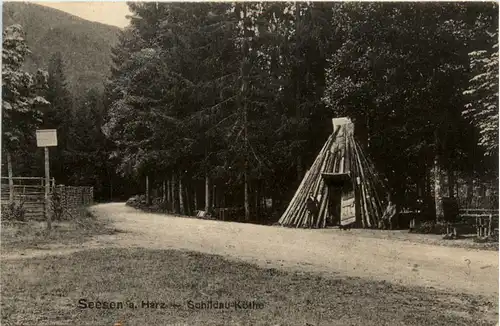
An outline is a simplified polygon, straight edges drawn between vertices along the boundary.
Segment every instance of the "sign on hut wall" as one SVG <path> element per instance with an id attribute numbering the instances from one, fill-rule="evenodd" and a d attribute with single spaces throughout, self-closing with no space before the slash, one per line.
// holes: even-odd
<path id="1" fill-rule="evenodd" d="M 355 196 L 353 191 L 351 192 L 342 194 L 341 205 L 341 225 L 348 225 L 353 223 L 356 221 L 355 206 Z"/>

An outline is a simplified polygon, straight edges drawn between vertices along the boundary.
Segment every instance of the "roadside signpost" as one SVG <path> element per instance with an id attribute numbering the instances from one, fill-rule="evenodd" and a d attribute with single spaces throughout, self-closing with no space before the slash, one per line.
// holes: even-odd
<path id="1" fill-rule="evenodd" d="M 47 221 L 47 227 L 50 231 L 51 227 L 50 204 L 49 193 L 50 195 L 50 174 L 49 151 L 49 147 L 53 147 L 57 146 L 57 133 L 56 129 L 43 129 L 41 130 L 36 130 L 36 134 L 37 146 L 44 148 L 45 156 L 45 214 Z"/>

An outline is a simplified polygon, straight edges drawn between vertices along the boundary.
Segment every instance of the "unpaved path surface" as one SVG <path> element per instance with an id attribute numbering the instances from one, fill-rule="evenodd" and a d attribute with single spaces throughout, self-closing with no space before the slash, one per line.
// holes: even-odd
<path id="1" fill-rule="evenodd" d="M 145 213 L 126 206 L 122 203 L 96 205 L 92 208 L 100 217 L 109 218 L 114 222 L 114 227 L 125 232 L 106 236 L 101 236 L 79 248 L 69 249 L 60 249 L 60 254 L 67 254 L 79 249 L 102 247 L 142 247 L 154 249 L 182 249 L 221 255 L 231 258 L 252 262 L 264 266 L 336 274 L 340 276 L 356 276 L 374 280 L 383 280 L 410 286 L 427 286 L 454 292 L 484 295 L 496 301 L 498 297 L 498 252 L 447 247 L 395 240 L 360 236 L 355 233 L 343 232 L 335 229 L 319 230 L 294 229 L 227 222 L 212 221 Z M 24 253 L 25 257 L 36 256 L 44 253 Z"/>

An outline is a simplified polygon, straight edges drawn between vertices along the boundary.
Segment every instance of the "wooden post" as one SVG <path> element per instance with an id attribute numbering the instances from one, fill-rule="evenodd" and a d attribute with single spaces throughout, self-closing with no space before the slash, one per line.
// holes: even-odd
<path id="1" fill-rule="evenodd" d="M 211 209 L 210 182 L 210 177 L 208 176 L 208 172 L 205 172 L 205 212 L 208 213 L 209 213 Z"/>
<path id="2" fill-rule="evenodd" d="M 467 206 L 470 206 L 472 202 L 473 196 L 474 185 L 474 181 L 473 177 L 469 176 L 466 181 L 467 181 L 466 190 L 466 200 Z"/>
<path id="3" fill-rule="evenodd" d="M 149 205 L 150 203 L 149 185 L 149 178 L 147 174 L 146 177 L 146 205 Z"/>
<path id="4" fill-rule="evenodd" d="M 437 153 L 436 155 L 434 165 L 433 174 L 434 172 L 434 184 L 436 216 L 436 221 L 442 221 L 444 218 L 442 188 L 443 182 L 442 178 L 443 179 L 441 168 L 439 165 L 439 157 Z"/>
<path id="5" fill-rule="evenodd" d="M 164 204 L 166 201 L 166 184 L 165 180 L 163 180 L 162 187 L 162 200 Z"/>
<path id="6" fill-rule="evenodd" d="M 259 204 L 259 196 L 260 198 L 259 189 L 259 185 L 257 181 L 255 188 L 255 214 L 256 218 L 259 218 L 260 209 Z"/>
<path id="7" fill-rule="evenodd" d="M 217 193 L 216 190 L 216 185 L 213 185 L 213 189 L 212 200 L 213 198 L 212 208 L 214 208 L 218 206 L 216 200 Z"/>
<path id="8" fill-rule="evenodd" d="M 492 222 L 493 218 L 491 214 L 489 216 L 488 225 L 487 236 L 491 236 L 493 232 L 492 231 Z"/>
<path id="9" fill-rule="evenodd" d="M 480 235 L 480 228 L 479 217 L 476 217 L 476 230 L 477 236 L 479 239 Z"/>
<path id="10" fill-rule="evenodd" d="M 176 177 L 175 172 L 172 172 L 171 181 L 171 206 L 172 212 L 177 213 L 179 213 L 179 208 L 176 193 L 175 194 L 176 186 Z"/>
<path id="11" fill-rule="evenodd" d="M 192 214 L 191 200 L 190 193 L 190 184 L 187 180 L 183 188 L 184 201 L 185 215 L 189 215 L 188 216 Z"/>
<path id="12" fill-rule="evenodd" d="M 171 196 L 171 183 L 169 178 L 167 178 L 166 185 L 166 189 L 167 195 L 166 193 L 167 206 L 167 210 L 170 211 L 172 210 L 172 201 L 173 203 Z"/>
<path id="13" fill-rule="evenodd" d="M 454 171 L 450 168 L 448 170 L 448 193 L 449 197 L 454 198 L 455 198 L 455 196 L 456 180 Z"/>
<path id="14" fill-rule="evenodd" d="M 48 147 L 44 147 L 45 157 L 45 213 L 47 221 L 47 227 L 50 231 L 51 229 L 51 223 L 50 204 L 49 194 L 50 192 L 50 174 L 49 153 L 49 149 Z"/>
<path id="15" fill-rule="evenodd" d="M 12 163 L 10 151 L 7 151 L 7 161 L 8 173 L 9 193 L 9 202 L 12 202 L 14 198 L 14 191 L 13 176 Z"/>
<path id="16" fill-rule="evenodd" d="M 183 189 L 182 176 L 182 172 L 179 172 L 179 177 L 178 179 L 179 185 L 178 189 L 179 193 L 179 211 L 181 215 L 185 215 L 184 204 L 183 198 L 184 199 Z"/>
<path id="17" fill-rule="evenodd" d="M 194 195 L 193 193 L 194 201 L 194 210 L 197 211 L 198 209 L 197 191 L 197 188 L 195 183 L 194 190 Z"/>

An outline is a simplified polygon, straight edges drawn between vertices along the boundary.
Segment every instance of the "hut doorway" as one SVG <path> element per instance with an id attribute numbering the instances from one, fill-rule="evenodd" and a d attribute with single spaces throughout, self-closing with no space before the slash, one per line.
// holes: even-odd
<path id="1" fill-rule="evenodd" d="M 328 218 L 329 226 L 349 225 L 356 222 L 355 209 L 354 210 L 355 200 L 351 178 L 348 173 L 323 173 L 322 176 L 328 188 L 328 212 L 329 214 Z"/>
<path id="2" fill-rule="evenodd" d="M 342 191 L 341 187 L 333 185 L 329 185 L 328 188 L 328 221 L 327 226 L 339 226 L 341 221 L 341 205 Z"/>

